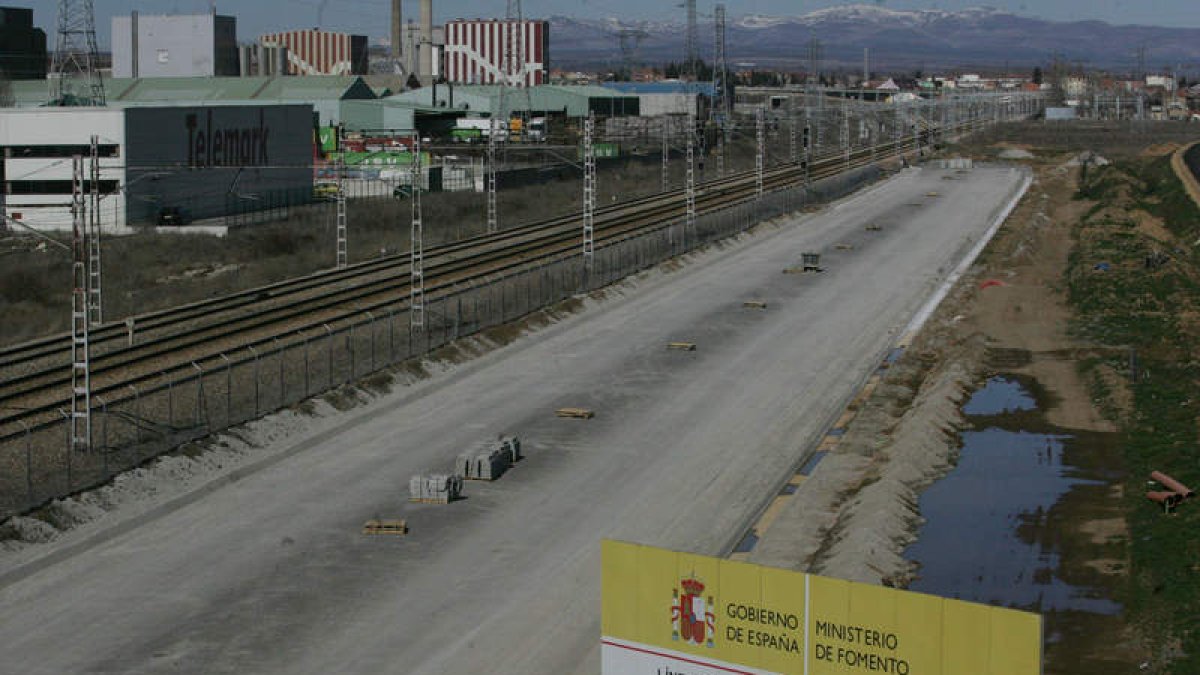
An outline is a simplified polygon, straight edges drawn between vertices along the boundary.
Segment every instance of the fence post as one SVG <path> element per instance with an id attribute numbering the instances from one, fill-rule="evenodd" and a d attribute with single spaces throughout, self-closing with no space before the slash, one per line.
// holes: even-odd
<path id="1" fill-rule="evenodd" d="M 347 343 L 348 347 L 350 363 L 349 375 L 345 382 L 352 382 L 356 375 L 356 354 L 354 329 L 355 325 L 352 317 L 349 322 Z"/>
<path id="2" fill-rule="evenodd" d="M 254 416 L 257 417 L 259 413 L 260 387 L 260 365 L 258 352 L 251 344 L 246 347 L 252 354 L 254 361 L 254 388 L 255 410 Z"/>
<path id="3" fill-rule="evenodd" d="M 72 467 L 71 460 L 73 442 L 71 426 L 69 423 L 64 423 L 66 444 L 64 444 L 65 460 L 65 466 L 66 492 L 70 494 L 72 485 L 71 474 Z M 60 408 L 59 411 L 66 421 L 70 419 L 70 415 L 64 410 Z"/>
<path id="4" fill-rule="evenodd" d="M 108 424 L 107 401 L 101 396 L 97 395 L 96 398 L 100 402 L 103 418 L 102 431 L 101 452 L 103 456 L 103 461 L 102 466 L 105 477 L 109 476 L 108 457 Z"/>
<path id="5" fill-rule="evenodd" d="M 197 372 L 196 404 L 195 427 L 201 427 L 201 420 L 205 417 L 204 412 L 203 379 L 205 372 L 196 362 L 190 363 Z"/>
<path id="6" fill-rule="evenodd" d="M 231 413 L 232 380 L 231 371 L 231 364 L 230 360 L 224 353 L 220 353 L 219 356 L 225 364 L 226 376 L 226 401 L 225 410 L 226 414 L 225 421 L 225 427 L 232 426 Z"/>
<path id="7" fill-rule="evenodd" d="M 141 423 L 142 419 L 140 401 L 140 392 L 135 385 L 129 384 L 128 388 L 132 389 L 134 393 L 135 419 L 135 444 L 139 446 L 142 442 L 141 434 L 142 432 L 142 427 Z"/>
<path id="8" fill-rule="evenodd" d="M 332 389 L 333 377 L 333 334 L 332 330 L 328 324 L 322 324 L 327 334 L 327 359 L 328 363 L 327 372 L 327 389 Z"/>
<path id="9" fill-rule="evenodd" d="M 25 450 L 26 462 L 26 478 L 27 496 L 26 507 L 31 506 L 34 502 L 33 491 L 32 468 L 32 449 L 31 432 L 29 426 L 22 420 L 18 420 L 25 432 L 26 446 Z"/>
<path id="10" fill-rule="evenodd" d="M 376 365 L 375 342 L 375 318 L 372 312 L 368 310 L 366 314 L 370 322 L 368 330 L 368 335 L 370 343 L 370 361 L 369 372 L 374 372 Z"/>
<path id="11" fill-rule="evenodd" d="M 395 354 L 395 305 L 389 306 L 388 315 L 389 345 L 388 364 L 394 363 L 396 359 Z"/>
<path id="12" fill-rule="evenodd" d="M 165 372 L 160 372 L 160 376 L 167 379 L 168 406 L 167 417 L 167 426 L 173 429 L 174 427 L 174 413 L 173 390 L 173 382 L 167 377 Z"/>
<path id="13" fill-rule="evenodd" d="M 271 338 L 278 354 L 279 370 L 279 403 L 278 408 L 283 408 L 286 404 L 285 386 L 284 351 L 277 336 Z"/>
<path id="14" fill-rule="evenodd" d="M 305 399 L 309 396 L 310 384 L 309 350 L 308 346 L 310 337 L 308 333 L 303 333 L 302 347 L 304 352 L 304 385 L 301 400 Z"/>

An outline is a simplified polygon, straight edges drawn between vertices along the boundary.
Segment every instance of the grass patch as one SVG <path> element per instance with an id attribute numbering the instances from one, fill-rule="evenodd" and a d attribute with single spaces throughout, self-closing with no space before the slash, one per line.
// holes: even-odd
<path id="1" fill-rule="evenodd" d="M 1102 367 L 1122 372 L 1128 365 L 1116 357 L 1090 359 L 1081 364 L 1092 395 L 1100 400 L 1106 417 L 1120 420 L 1124 458 L 1129 471 L 1124 497 L 1131 531 L 1131 568 L 1127 588 L 1120 594 L 1131 622 L 1149 644 L 1156 672 L 1200 673 L 1200 598 L 1200 510 L 1195 503 L 1186 504 L 1170 517 L 1145 499 L 1149 471 L 1161 470 L 1188 484 L 1200 484 L 1200 454 L 1197 450 L 1200 403 L 1200 367 L 1195 361 L 1195 324 L 1180 319 L 1200 309 L 1200 271 L 1187 243 L 1175 242 L 1170 263 L 1150 269 L 1143 260 L 1158 244 L 1129 221 L 1101 214 L 1140 208 L 1162 219 L 1173 236 L 1193 238 L 1200 229 L 1200 213 L 1186 197 L 1166 158 L 1121 161 L 1090 173 L 1080 195 L 1102 201 L 1105 209 L 1090 211 L 1075 228 L 1076 243 L 1067 270 L 1068 298 L 1075 312 L 1071 330 L 1076 336 L 1111 347 L 1137 349 L 1142 375 L 1132 387 L 1132 413 L 1119 416 L 1111 400 L 1114 396 L 1099 372 Z M 1106 272 L 1094 268 L 1100 261 L 1109 264 Z"/>

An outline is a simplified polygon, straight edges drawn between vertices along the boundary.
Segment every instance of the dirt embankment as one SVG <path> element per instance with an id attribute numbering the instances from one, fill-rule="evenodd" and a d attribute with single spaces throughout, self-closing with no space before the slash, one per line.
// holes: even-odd
<path id="1" fill-rule="evenodd" d="M 1072 315 L 1067 299 L 1065 276 L 1070 264 L 1075 226 L 1095 204 L 1075 198 L 1082 168 L 1068 165 L 1070 154 L 1032 161 L 1037 180 L 1000 232 L 867 400 L 857 403 L 853 420 L 783 512 L 763 534 L 751 560 L 859 581 L 904 586 L 921 571 L 903 556 L 922 523 L 918 501 L 921 491 L 953 469 L 959 454 L 959 433 L 968 423 L 960 411 L 965 398 L 989 376 L 1002 372 L 1035 382 L 1048 402 L 1044 421 L 1058 430 L 1105 434 L 1118 429 L 1094 401 L 1095 383 L 1081 376 L 1080 362 L 1110 356 L 1110 350 L 1075 338 L 1068 329 Z M 1127 559 L 1113 559 L 1110 544 L 1129 538 L 1120 487 L 1101 498 L 1070 506 L 1066 519 L 1047 516 L 1035 536 L 1052 539 L 1062 558 L 1057 574 L 1077 577 L 1080 569 L 1102 575 L 1101 586 L 1112 591 L 1129 568 Z M 1119 618 L 1094 622 L 1090 619 L 1065 646 L 1052 646 L 1048 672 L 1055 672 L 1087 650 L 1104 663 L 1137 663 L 1136 643 Z M 1129 403 L 1123 374 L 1110 366 L 1091 371 L 1104 380 L 1112 401 Z M 1156 225 L 1147 213 L 1147 230 Z M 1077 618 L 1068 630 L 1085 623 Z"/>

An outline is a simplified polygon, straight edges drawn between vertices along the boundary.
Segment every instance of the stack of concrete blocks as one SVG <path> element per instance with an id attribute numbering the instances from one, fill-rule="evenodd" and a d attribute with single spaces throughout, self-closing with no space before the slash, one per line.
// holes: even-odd
<path id="1" fill-rule="evenodd" d="M 455 500 L 461 495 L 462 487 L 462 477 L 452 474 L 419 474 L 410 478 L 410 500 L 415 502 L 436 503 L 448 503 Z"/>
<path id="2" fill-rule="evenodd" d="M 456 473 L 466 479 L 491 481 L 497 479 L 513 464 L 521 458 L 519 438 L 513 437 L 502 437 L 494 441 L 486 442 L 475 449 L 459 456 L 456 461 Z"/>

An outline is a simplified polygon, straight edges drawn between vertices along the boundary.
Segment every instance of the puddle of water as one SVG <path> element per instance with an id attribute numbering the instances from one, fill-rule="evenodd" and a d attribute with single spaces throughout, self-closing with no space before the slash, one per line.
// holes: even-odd
<path id="1" fill-rule="evenodd" d="M 837 427 L 839 428 L 834 428 L 828 431 L 827 436 L 834 437 L 839 437 L 843 436 L 846 432 L 846 428 L 842 427 Z"/>
<path id="2" fill-rule="evenodd" d="M 805 476 L 810 475 L 820 461 L 828 453 L 825 451 L 817 451 L 810 457 L 800 469 L 798 473 Z"/>
<path id="3" fill-rule="evenodd" d="M 790 483 L 789 484 L 785 484 L 778 494 L 781 495 L 791 495 L 796 493 L 798 486 Z"/>
<path id="4" fill-rule="evenodd" d="M 884 361 L 888 366 L 893 365 L 903 354 L 906 348 L 902 347 L 895 347 L 890 350 Z"/>
<path id="5" fill-rule="evenodd" d="M 920 497 L 920 511 L 926 521 L 905 557 L 920 563 L 919 577 L 909 586 L 913 590 L 996 605 L 1029 608 L 1039 612 L 1068 611 L 1113 615 L 1122 609 L 1101 590 L 1072 585 L 1060 577 L 1060 554 L 1054 536 L 1037 536 L 1053 533 L 1049 512 L 1076 486 L 1105 485 L 1103 481 L 1080 477 L 1085 473 L 1065 460 L 1075 439 L 1070 435 L 990 428 L 962 433 L 962 450 L 959 463 L 947 476 L 930 486 Z M 995 377 L 964 406 L 965 413 L 978 415 L 1036 409 L 1036 401 L 1018 382 Z"/>
<path id="6" fill-rule="evenodd" d="M 1033 410 L 1037 407 L 1036 401 L 1032 395 L 1028 393 L 1020 383 L 1012 379 L 1001 377 L 994 377 L 989 379 L 984 387 L 975 393 L 963 407 L 963 413 L 967 415 L 995 415 L 1013 412 Z"/>

